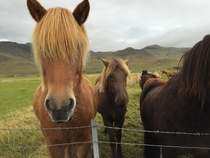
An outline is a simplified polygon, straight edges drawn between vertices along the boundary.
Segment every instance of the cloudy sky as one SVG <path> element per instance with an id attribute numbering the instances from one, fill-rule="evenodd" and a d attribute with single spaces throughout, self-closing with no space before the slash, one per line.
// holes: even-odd
<path id="1" fill-rule="evenodd" d="M 132 47 L 138 49 L 155 44 L 162 46 L 187 47 L 192 47 L 197 42 L 202 39 L 205 35 L 210 33 L 210 0 L 131 0 L 89 0 L 91 7 L 90 13 L 86 23 L 85 23 L 90 42 L 90 49 L 94 51 L 114 51 L 124 49 L 127 47 Z M 26 0 L 0 0 L 0 41 L 8 40 L 13 42 L 24 43 L 31 42 L 31 37 L 33 29 L 36 24 L 29 14 L 26 5 Z M 57 6 L 65 7 L 73 11 L 77 4 L 81 2 L 81 0 L 38 0 L 45 8 L 49 8 Z"/>

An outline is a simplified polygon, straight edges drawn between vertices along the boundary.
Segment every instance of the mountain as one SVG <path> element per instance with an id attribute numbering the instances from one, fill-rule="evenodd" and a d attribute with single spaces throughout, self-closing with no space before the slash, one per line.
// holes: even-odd
<path id="1" fill-rule="evenodd" d="M 31 50 L 31 44 L 29 43 L 23 44 L 19 44 L 15 42 L 0 42 L 0 52 L 12 55 L 13 56 L 19 57 L 27 60 L 31 60 L 32 62 L 33 58 Z M 5 60 L 9 60 L 9 57 L 5 57 L 7 56 L 5 54 L 1 54 L 1 57 L 7 58 Z"/>
<path id="2" fill-rule="evenodd" d="M 86 70 L 87 73 L 91 73 L 93 72 L 98 73 L 102 71 L 103 65 L 101 61 L 98 59 L 103 58 L 104 58 L 109 60 L 114 57 L 119 57 L 125 60 L 125 59 L 129 59 L 129 69 L 135 72 L 140 72 L 145 69 L 152 70 L 168 69 L 172 69 L 178 66 L 179 65 L 179 61 L 183 54 L 189 50 L 189 48 L 183 48 L 167 47 L 163 47 L 156 45 L 152 45 L 146 47 L 142 49 L 136 49 L 129 47 L 123 50 L 121 50 L 114 52 L 95 52 L 91 51 L 91 55 L 90 59 L 87 63 Z"/>
<path id="3" fill-rule="evenodd" d="M 151 45 L 141 49 L 136 49 L 129 47 L 122 50 L 105 52 L 98 52 L 90 51 L 90 57 L 86 65 L 85 72 L 88 73 L 99 73 L 102 71 L 103 65 L 99 58 L 104 58 L 108 60 L 112 59 L 114 57 L 118 57 L 124 59 L 129 59 L 129 69 L 135 72 L 140 72 L 145 69 L 149 70 L 170 69 L 178 66 L 180 58 L 185 52 L 189 50 L 189 48 L 162 47 L 157 45 Z M 34 63 L 33 55 L 31 49 L 31 43 L 21 44 L 13 42 L 0 42 L 0 76 L 11 76 L 18 75 L 22 76 L 27 75 L 39 75 L 37 68 Z"/>
<path id="4" fill-rule="evenodd" d="M 9 76 L 11 77 L 16 75 L 23 76 L 32 74 L 36 73 L 37 75 L 38 73 L 37 69 L 34 63 L 33 56 L 31 49 L 31 43 L 21 44 L 14 42 L 0 42 L 0 76 Z"/>

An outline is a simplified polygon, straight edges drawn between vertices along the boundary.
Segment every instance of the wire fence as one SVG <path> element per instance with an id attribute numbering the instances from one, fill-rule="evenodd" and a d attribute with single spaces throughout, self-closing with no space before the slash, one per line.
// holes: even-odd
<path id="1" fill-rule="evenodd" d="M 147 130 L 139 129 L 135 127 L 131 128 L 123 127 L 125 128 L 109 127 L 104 126 L 102 122 L 98 121 L 98 124 L 95 126 L 69 127 L 61 128 L 39 128 L 39 121 L 34 117 L 28 116 L 28 111 L 24 114 L 18 113 L 15 114 L 15 118 L 24 117 L 24 119 L 20 118 L 24 122 L 26 122 L 27 126 L 23 125 L 15 125 L 17 120 L 13 120 L 9 117 L 0 118 L 0 157 L 4 157 L 5 151 L 10 151 L 10 155 L 5 157 L 18 158 L 23 156 L 16 156 L 18 155 L 13 156 L 14 152 L 18 152 L 22 155 L 25 154 L 26 156 L 29 149 L 32 152 L 39 149 L 42 145 L 42 150 L 46 151 L 45 154 L 48 153 L 41 131 L 44 130 L 77 130 L 87 128 L 91 128 L 96 127 L 97 133 L 99 136 L 97 140 L 84 142 L 76 142 L 57 144 L 52 144 L 47 146 L 62 146 L 82 144 L 86 143 L 91 144 L 95 143 L 99 145 L 100 158 L 105 158 L 111 156 L 111 150 L 109 144 L 114 143 L 109 141 L 108 136 L 104 136 L 103 132 L 104 128 L 110 128 L 116 130 L 121 129 L 123 134 L 122 136 L 122 140 L 121 144 L 124 152 L 124 154 L 129 153 L 129 158 L 133 158 L 130 155 L 134 154 L 136 158 L 138 154 L 140 158 L 144 157 L 143 156 L 143 150 L 144 146 L 151 146 L 163 148 L 168 148 L 189 149 L 210 150 L 210 147 L 206 146 L 207 147 L 197 146 L 178 146 L 159 144 L 160 145 L 144 144 L 143 141 L 143 133 L 166 134 L 174 135 L 191 136 L 199 137 L 204 136 L 210 136 L 210 133 L 197 133 L 199 132 L 193 133 L 184 132 L 158 131 L 160 130 L 155 131 L 151 131 Z M 41 139 L 39 143 L 33 143 L 36 141 L 28 142 L 30 139 Z M 24 135 L 20 139 L 14 138 L 14 135 L 18 133 L 20 135 Z M 109 156 L 101 153 L 102 150 L 106 150 L 105 151 L 107 155 L 109 152 Z M 42 157 L 42 151 L 39 156 L 27 156 L 30 157 Z M 135 135 L 136 139 L 129 139 Z M 23 139 L 23 137 L 28 137 L 28 139 Z M 1 123 L 6 121 L 2 126 Z M 30 126 L 35 123 L 37 125 Z M 31 135 L 36 135 L 32 138 Z M 41 135 L 39 138 L 36 137 L 39 135 Z M 92 155 L 88 157 L 93 157 L 93 153 Z M 93 151 L 94 148 L 90 149 Z M 43 156 L 44 158 L 48 156 Z"/>
<path id="2" fill-rule="evenodd" d="M 202 133 L 194 132 L 196 133 L 180 132 L 172 132 L 156 130 L 156 131 L 147 130 L 139 129 L 126 128 L 110 127 L 101 125 L 97 125 L 97 128 L 107 128 L 117 130 L 121 129 L 123 131 L 139 132 L 143 133 L 147 133 L 162 134 L 166 134 L 179 135 L 183 135 L 200 136 L 210 136 L 210 133 Z M 0 128 L 0 131 L 10 130 L 9 131 L 15 130 L 17 131 L 30 130 L 36 130 L 34 131 L 38 130 L 42 131 L 43 130 L 75 130 L 87 128 L 91 128 L 94 126 L 84 126 L 80 127 L 64 127 L 48 128 Z"/>
<path id="3" fill-rule="evenodd" d="M 178 135 L 201 136 L 210 136 L 210 133 L 197 133 L 177 132 L 159 131 L 152 131 L 140 129 L 126 128 L 109 127 L 101 125 L 97 125 L 95 126 L 89 126 L 75 127 L 71 127 L 59 128 L 61 127 L 55 128 L 0 128 L 0 132 L 5 131 L 10 131 L 8 132 L 15 131 L 22 132 L 33 131 L 52 130 L 52 131 L 57 130 L 77 130 L 87 128 L 91 128 L 95 127 L 99 132 L 99 129 L 104 128 L 110 128 L 116 130 L 117 130 L 121 129 L 122 131 L 130 133 L 130 132 L 141 133 L 145 133 L 164 134 Z M 141 146 L 139 147 L 149 146 L 165 148 L 170 148 L 189 149 L 210 150 L 210 147 L 189 146 L 182 146 L 162 145 L 157 145 L 147 144 L 135 142 L 130 142 L 122 141 L 120 144 L 124 146 Z M 107 144 L 108 145 L 114 142 L 108 142 L 108 138 L 107 136 L 107 141 L 103 140 L 93 141 L 81 142 L 77 142 L 58 144 L 52 144 L 47 146 L 63 146 L 80 144 L 89 143 L 96 143 L 99 145 Z M 0 148 L 0 150 L 26 150 L 30 148 L 40 148 L 40 145 L 13 146 L 9 147 L 5 147 L 1 145 Z"/>

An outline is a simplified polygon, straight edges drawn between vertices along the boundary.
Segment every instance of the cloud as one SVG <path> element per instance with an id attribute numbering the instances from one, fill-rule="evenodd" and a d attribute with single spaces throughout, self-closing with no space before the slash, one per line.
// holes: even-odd
<path id="1" fill-rule="evenodd" d="M 87 21 L 85 25 L 89 36 L 91 50 L 96 51 L 114 51 L 126 48 L 127 47 L 133 47 L 137 49 L 153 44 L 156 44 L 164 46 L 189 47 L 193 46 L 196 42 L 202 39 L 204 35 L 208 34 L 210 30 L 210 19 L 208 16 L 210 12 L 210 1 L 206 0 L 194 1 L 196 0 L 172 0 L 168 1 L 164 0 L 108 0 L 104 1 L 94 0 L 89 0 L 91 7 L 90 13 Z M 10 1 L 0 0 L 0 39 L 9 40 L 21 43 L 31 42 L 31 37 L 35 23 L 31 17 L 27 9 L 25 0 L 20 0 Z M 58 6 L 69 8 L 72 12 L 80 0 L 64 0 L 60 1 L 56 0 L 38 0 L 42 5 L 47 8 Z"/>

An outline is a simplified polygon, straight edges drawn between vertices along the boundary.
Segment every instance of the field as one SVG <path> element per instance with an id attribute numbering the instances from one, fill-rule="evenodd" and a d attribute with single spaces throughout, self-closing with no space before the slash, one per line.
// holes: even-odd
<path id="1" fill-rule="evenodd" d="M 17 158 L 21 157 L 28 158 L 44 158 L 49 157 L 41 131 L 39 129 L 39 123 L 36 118 L 33 111 L 32 104 L 33 94 L 36 88 L 40 83 L 40 78 L 36 77 L 18 77 L 14 78 L 0 78 L 0 135 L 0 157 L 5 158 L 3 157 Z M 128 77 L 128 85 L 129 101 L 128 110 L 126 115 L 126 119 L 123 128 L 122 144 L 123 153 L 125 157 L 133 158 L 142 157 L 143 145 L 142 137 L 143 133 L 137 130 L 141 130 L 142 128 L 139 111 L 139 98 L 141 91 L 138 82 L 139 78 L 139 74 L 133 74 Z M 97 113 L 96 119 L 98 127 L 98 140 L 105 143 L 100 143 L 99 146 L 100 158 L 106 158 L 111 156 L 110 148 L 108 142 L 108 137 L 103 134 L 103 130 L 104 130 L 101 116 Z M 97 75 L 88 75 L 88 77 L 93 84 Z M 88 157 L 93 158 L 92 150 L 91 150 Z"/>

